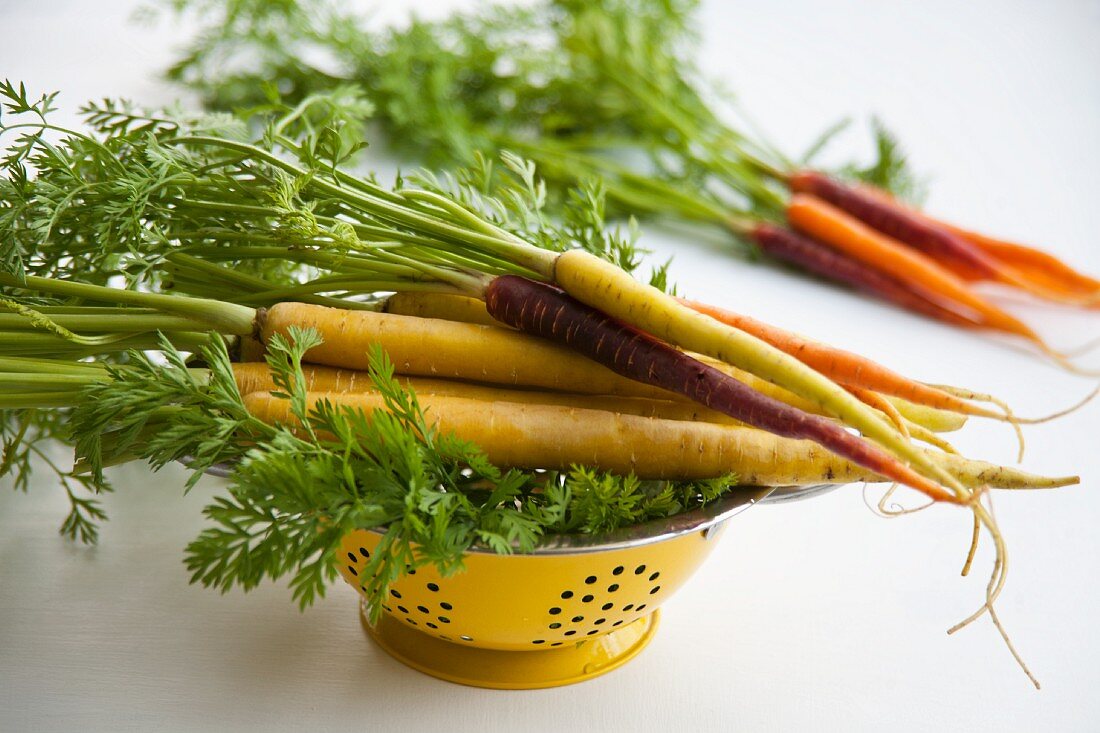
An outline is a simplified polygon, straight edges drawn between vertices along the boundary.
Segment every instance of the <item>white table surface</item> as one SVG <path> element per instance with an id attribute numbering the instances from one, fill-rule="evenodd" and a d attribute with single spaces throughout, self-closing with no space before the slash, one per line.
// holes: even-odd
<path id="1" fill-rule="evenodd" d="M 312 610 L 300 615 L 282 586 L 224 595 L 189 585 L 181 550 L 202 525 L 199 509 L 222 485 L 212 478 L 181 498 L 182 469 L 151 475 L 136 465 L 118 471 L 101 544 L 93 549 L 71 545 L 56 535 L 65 499 L 44 473 L 26 497 L 0 485 L 0 731 L 80 730 L 766 730 L 1100 730 L 1100 594 L 1097 407 L 1030 430 L 1026 468 L 1041 472 L 1078 472 L 1083 485 L 1051 493 L 997 495 L 997 511 L 1014 560 L 999 612 L 1045 688 L 1033 691 L 986 620 L 949 639 L 943 631 L 978 604 L 991 558 L 986 542 L 971 579 L 958 577 L 971 526 L 968 514 L 945 507 L 890 521 L 873 516 L 856 485 L 804 504 L 753 508 L 735 519 L 708 564 L 666 607 L 661 628 L 650 648 L 623 669 L 579 686 L 534 692 L 488 692 L 440 682 L 400 666 L 363 638 L 352 591 L 338 586 Z M 884 3 L 869 0 L 703 3 L 704 70 L 725 77 L 778 143 L 797 151 L 826 123 L 842 116 L 879 114 L 899 133 L 920 169 L 934 179 L 929 208 L 964 223 L 1038 244 L 1100 273 L 1100 179 L 1100 5 L 1095 0 Z M 737 308 L 871 356 L 920 378 L 989 390 L 1031 415 L 1068 403 L 1091 386 L 1002 345 L 965 335 L 824 287 L 715 255 L 723 243 L 650 227 L 644 240 L 662 256 L 675 256 L 674 276 L 692 296 Z M 126 22 L 136 2 L 0 1 L 0 73 L 38 90 L 59 89 L 69 112 L 87 98 L 122 95 L 157 104 L 176 94 L 156 77 L 188 30 L 175 24 L 141 27 Z M 1021 304 L 1014 308 L 1060 345 L 1080 343 L 1100 333 L 1100 318 Z M 969 454 L 1011 462 L 1012 436 L 1004 426 L 972 425 L 956 441 Z M 851 133 L 839 148 L 865 150 L 866 140 Z"/>

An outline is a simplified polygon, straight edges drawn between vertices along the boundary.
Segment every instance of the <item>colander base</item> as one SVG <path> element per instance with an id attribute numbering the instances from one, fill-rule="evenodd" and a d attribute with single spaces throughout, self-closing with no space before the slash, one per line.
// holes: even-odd
<path id="1" fill-rule="evenodd" d="M 365 607 L 361 604 L 360 617 L 364 630 L 383 650 L 405 665 L 439 679 L 470 686 L 498 689 L 536 689 L 567 685 L 591 679 L 616 669 L 636 656 L 650 641 L 658 626 L 658 610 L 616 630 L 573 645 L 537 651 L 507 651 L 467 646 L 439 639 L 402 624 L 385 613 L 376 626 L 370 624 Z"/>

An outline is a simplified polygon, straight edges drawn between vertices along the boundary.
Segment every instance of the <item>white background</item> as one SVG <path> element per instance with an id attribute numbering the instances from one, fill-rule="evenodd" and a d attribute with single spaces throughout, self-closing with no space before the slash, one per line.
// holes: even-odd
<path id="1" fill-rule="evenodd" d="M 950 638 L 943 631 L 978 604 L 991 558 L 985 547 L 971 579 L 958 577 L 971 526 L 967 513 L 942 507 L 894 521 L 873 516 L 855 485 L 803 504 L 752 509 L 735 519 L 708 564 L 666 607 L 661 629 L 649 649 L 623 669 L 580 686 L 533 692 L 486 692 L 440 682 L 400 666 L 361 637 L 354 593 L 341 586 L 306 614 L 299 614 L 282 586 L 224 596 L 190 585 L 180 559 L 183 546 L 202 526 L 199 510 L 220 485 L 212 479 L 181 499 L 182 470 L 153 475 L 136 466 L 117 472 L 118 493 L 105 501 L 112 518 L 95 550 L 69 545 L 55 534 L 66 502 L 45 474 L 28 497 L 0 488 L 0 730 L 609 730 L 1100 730 L 1100 596 L 1097 592 L 1100 463 L 1095 405 L 1075 416 L 1029 430 L 1027 469 L 1081 475 L 1083 485 L 1054 492 L 997 496 L 997 511 L 1012 553 L 1010 581 L 999 607 L 1004 621 L 1045 688 L 1033 691 L 986 621 Z M 706 73 L 725 79 L 772 137 L 789 151 L 801 150 L 825 124 L 845 115 L 882 115 L 932 182 L 929 209 L 959 222 L 1036 244 L 1100 273 L 1100 179 L 1100 2 L 914 1 L 703 3 L 701 60 Z M 675 255 L 674 276 L 686 292 L 866 354 L 919 378 L 989 391 L 1010 400 L 1022 414 L 1040 413 L 1073 401 L 1091 386 L 1006 346 L 931 324 L 826 287 L 719 256 L 723 242 L 650 226 L 644 240 L 662 256 Z M 133 2 L 0 1 L 0 73 L 38 90 L 61 89 L 68 111 L 89 97 L 128 96 L 155 105 L 177 95 L 156 77 L 187 33 L 179 24 L 130 25 Z M 1100 334 L 1100 317 L 1023 303 L 1011 306 L 1059 345 L 1070 346 Z M 1002 426 L 971 425 L 956 440 L 966 453 L 1004 462 L 1013 460 L 1012 434 Z M 837 154 L 868 149 L 862 126 L 839 142 Z M 392 2 L 383 16 L 404 15 Z"/>

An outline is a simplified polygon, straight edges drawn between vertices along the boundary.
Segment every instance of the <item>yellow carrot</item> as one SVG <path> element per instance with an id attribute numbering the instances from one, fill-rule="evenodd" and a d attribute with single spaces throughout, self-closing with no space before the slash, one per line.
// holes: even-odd
<path id="1" fill-rule="evenodd" d="M 881 416 L 838 385 L 794 358 L 758 339 L 680 304 L 671 296 L 633 279 L 619 268 L 580 250 L 573 250 L 558 256 L 555 268 L 555 282 L 577 299 L 658 338 L 690 350 L 706 354 L 757 375 L 811 401 L 827 413 L 838 418 L 938 482 L 959 492 L 964 500 L 969 494 L 943 467 L 939 461 L 922 453 Z"/>
<path id="2" fill-rule="evenodd" d="M 749 485 L 801 485 L 826 482 L 882 481 L 882 477 L 836 456 L 810 441 L 785 439 L 753 428 L 623 415 L 600 410 L 547 405 L 495 402 L 440 395 L 417 396 L 431 426 L 477 444 L 496 465 L 564 470 L 579 464 L 618 474 L 635 473 L 639 478 L 681 480 L 712 478 L 735 473 L 739 483 Z M 943 454 L 942 458 L 969 487 L 985 485 L 1008 488 L 1051 488 L 1078 482 L 1076 477 L 1046 478 L 1011 469 Z M 293 424 L 288 401 L 259 391 L 245 396 L 246 408 L 259 418 L 272 423 Z M 309 393 L 308 400 L 313 406 L 323 400 L 369 413 L 386 407 L 381 396 L 374 394 Z"/>
<path id="3" fill-rule="evenodd" d="M 885 395 L 886 399 L 892 403 L 901 415 L 911 422 L 918 424 L 937 433 L 953 432 L 962 428 L 967 423 L 967 416 L 947 411 L 916 404 L 903 399 Z"/>
<path id="4" fill-rule="evenodd" d="M 393 294 L 386 301 L 382 311 L 387 313 L 440 319 L 485 325 L 502 326 L 486 312 L 484 301 L 477 299 L 453 294 L 430 292 L 406 292 Z M 967 416 L 944 410 L 921 405 L 888 395 L 882 395 L 910 422 L 936 432 L 950 432 L 960 429 L 966 422 Z M 820 414 L 820 409 L 809 401 L 754 375 L 715 359 L 694 353 L 693 357 L 704 363 L 719 369 L 766 395 L 808 412 Z"/>
<path id="5" fill-rule="evenodd" d="M 502 324 L 489 315 L 482 300 L 465 296 L 432 292 L 398 292 L 388 297 L 383 306 L 383 312 L 401 315 L 440 319 L 485 325 L 502 326 Z"/>
<path id="6" fill-rule="evenodd" d="M 417 395 L 454 396 L 491 402 L 495 401 L 588 408 L 646 417 L 658 417 L 671 420 L 704 421 L 722 424 L 739 424 L 733 418 L 685 400 L 663 400 L 640 397 L 582 394 L 532 390 L 510 389 L 452 380 L 411 377 L 404 377 L 398 379 L 403 387 L 413 390 Z M 304 364 L 305 388 L 310 392 L 356 394 L 372 393 L 376 391 L 367 372 Z M 239 392 L 243 395 L 259 392 L 273 391 L 275 387 L 270 370 L 265 363 L 234 363 L 234 372 Z"/>
<path id="7" fill-rule="evenodd" d="M 638 396 L 667 399 L 672 393 L 627 379 L 584 357 L 549 342 L 508 329 L 364 311 L 342 310 L 301 303 L 279 303 L 268 310 L 260 331 L 265 342 L 275 333 L 285 334 L 291 326 L 316 329 L 325 341 L 322 345 L 310 350 L 306 357 L 310 362 L 331 366 L 364 370 L 368 368 L 368 344 L 377 343 L 388 353 L 399 374 L 454 379 L 594 394 Z"/>

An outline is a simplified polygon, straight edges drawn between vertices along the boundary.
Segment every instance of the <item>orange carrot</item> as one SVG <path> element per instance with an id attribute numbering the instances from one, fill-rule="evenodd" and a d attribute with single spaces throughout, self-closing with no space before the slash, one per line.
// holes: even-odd
<path id="1" fill-rule="evenodd" d="M 1067 294 L 1063 289 L 1052 290 L 1029 279 L 1010 265 L 1003 262 L 935 221 L 898 202 L 888 195 L 878 195 L 867 187 L 853 186 L 816 171 L 801 171 L 789 177 L 788 182 L 792 191 L 813 195 L 847 213 L 896 241 L 922 252 L 938 262 L 952 262 L 991 281 L 1013 286 L 1034 296 L 1055 302 L 1077 305 L 1089 305 L 1091 300 Z"/>
<path id="2" fill-rule="evenodd" d="M 787 215 L 792 226 L 900 279 L 916 282 L 979 314 L 984 326 L 991 329 L 1023 337 L 1053 356 L 1059 356 L 1027 325 L 972 292 L 963 281 L 926 256 L 878 232 L 847 213 L 813 196 L 805 194 L 795 194 L 787 207 Z"/>
<path id="3" fill-rule="evenodd" d="M 898 411 L 895 405 L 878 393 L 864 388 L 848 386 L 847 389 L 854 395 L 866 404 L 883 412 L 905 437 L 911 437 L 911 433 L 905 420 Z"/>
<path id="4" fill-rule="evenodd" d="M 932 226 L 939 228 L 969 244 L 1045 288 L 1062 291 L 1067 295 L 1097 295 L 1100 291 L 1100 280 L 1087 276 L 1056 257 L 1036 248 L 994 238 L 935 218 L 920 210 L 904 204 L 882 189 L 867 185 L 854 187 L 859 193 L 875 198 Z M 961 277 L 968 280 L 998 280 L 980 267 L 968 266 L 957 259 L 937 258 L 943 264 Z"/>
<path id="5" fill-rule="evenodd" d="M 787 438 L 809 439 L 854 462 L 935 497 L 952 495 L 877 444 L 855 436 L 833 421 L 799 410 L 758 392 L 717 369 L 705 365 L 659 339 L 615 319 L 552 286 L 518 276 L 504 275 L 496 277 L 485 291 L 487 312 L 509 325 L 571 347 L 623 376 L 680 394 L 742 422 Z M 903 438 L 900 444 L 912 455 L 912 446 Z M 682 308 L 674 299 L 668 298 L 676 308 Z M 782 359 L 791 358 L 775 350 Z M 558 273 L 560 279 L 562 267 L 559 260 Z M 875 415 L 877 429 L 881 420 Z M 810 370 L 816 379 L 823 378 Z M 845 394 L 834 386 L 830 389 Z"/>
<path id="6" fill-rule="evenodd" d="M 1100 281 L 1077 270 L 1060 259 L 1048 253 L 1031 247 L 990 237 L 979 233 L 966 230 L 945 222 L 937 222 L 942 226 L 999 259 L 1036 278 L 1055 283 L 1068 290 L 1085 294 L 1095 294 L 1100 292 Z"/>
<path id="7" fill-rule="evenodd" d="M 966 327 L 975 325 L 966 312 L 951 308 L 933 293 L 910 282 L 903 282 L 812 238 L 786 228 L 767 223 L 759 223 L 747 229 L 731 221 L 730 229 L 756 243 L 766 254 L 830 281 L 842 284 L 859 292 L 871 295 L 902 308 L 954 325 Z"/>
<path id="8" fill-rule="evenodd" d="M 745 331 L 795 357 L 815 370 L 848 387 L 869 390 L 902 398 L 910 402 L 964 414 L 1000 419 L 1005 418 L 1002 414 L 977 406 L 944 391 L 910 379 L 862 356 L 808 339 L 740 314 L 699 302 L 681 299 L 685 305 L 727 324 Z"/>
<path id="9" fill-rule="evenodd" d="M 682 304 L 750 334 L 799 359 L 816 370 L 849 387 L 866 387 L 904 400 L 908 410 L 891 405 L 893 410 L 908 414 L 907 421 L 938 431 L 958 430 L 967 414 L 982 414 L 981 409 L 956 397 L 889 371 L 870 360 L 799 337 L 783 330 L 730 311 L 681 298 Z M 407 292 L 390 296 L 383 307 L 385 313 L 425 317 L 479 324 L 494 324 L 482 301 L 464 296 L 430 292 Z M 820 414 L 820 410 L 810 402 L 749 373 L 703 355 L 691 353 L 693 357 L 730 375 L 754 389 L 802 410 Z M 806 354 L 816 355 L 825 357 L 814 360 L 803 358 Z M 966 412 L 959 410 L 959 404 L 967 405 Z M 835 353 L 836 369 L 830 367 Z M 915 411 L 918 404 L 927 409 Z M 938 403 L 944 407 L 936 407 L 929 403 Z"/>

